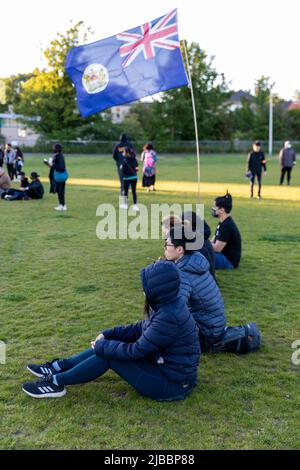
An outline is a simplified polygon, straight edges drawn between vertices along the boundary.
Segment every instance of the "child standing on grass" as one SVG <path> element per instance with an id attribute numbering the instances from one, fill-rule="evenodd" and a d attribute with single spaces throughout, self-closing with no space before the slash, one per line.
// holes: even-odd
<path id="1" fill-rule="evenodd" d="M 91 342 L 90 348 L 68 359 L 55 359 L 51 362 L 40 365 L 30 363 L 26 368 L 41 380 L 23 384 L 23 391 L 30 396 L 36 398 L 61 397 L 66 394 L 65 386 L 93 381 L 104 374 L 107 370 L 111 369 L 143 395 L 158 400 L 167 400 L 184 399 L 193 389 L 197 382 L 197 372 L 200 356 L 200 347 L 197 326 L 186 305 L 185 300 L 180 297 L 180 273 L 175 264 L 167 261 L 159 261 L 141 270 L 142 283 L 145 295 L 145 312 L 148 319 L 132 325 L 120 326 L 106 330 L 99 334 L 95 340 Z"/>
<path id="2" fill-rule="evenodd" d="M 152 144 L 150 142 L 144 146 L 143 151 L 141 155 L 141 160 L 143 163 L 143 177 L 142 186 L 147 188 L 148 193 L 151 189 L 155 192 L 156 170 L 157 155 Z"/>
<path id="3" fill-rule="evenodd" d="M 123 157 L 120 164 L 121 178 L 122 176 L 124 190 L 123 191 L 123 201 L 120 205 L 120 208 L 128 209 L 128 197 L 129 187 L 131 187 L 133 198 L 133 204 L 134 202 L 133 209 L 135 211 L 139 211 L 137 203 L 137 195 L 136 191 L 137 183 L 138 175 L 137 177 L 138 167 L 138 163 L 136 159 L 135 154 L 130 147 L 126 147 L 123 153 Z"/>

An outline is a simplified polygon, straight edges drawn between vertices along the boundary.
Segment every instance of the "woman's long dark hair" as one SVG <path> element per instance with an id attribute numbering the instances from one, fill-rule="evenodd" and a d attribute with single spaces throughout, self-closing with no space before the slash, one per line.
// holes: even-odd
<path id="1" fill-rule="evenodd" d="M 150 304 L 146 295 L 145 294 L 144 310 L 144 315 L 148 320 L 150 317 L 150 312 L 151 308 Z"/>

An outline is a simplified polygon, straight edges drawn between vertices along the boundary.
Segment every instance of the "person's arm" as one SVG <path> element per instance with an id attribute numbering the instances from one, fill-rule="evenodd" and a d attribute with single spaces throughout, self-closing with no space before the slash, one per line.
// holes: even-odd
<path id="1" fill-rule="evenodd" d="M 216 242 L 212 242 L 212 246 L 214 250 L 214 252 L 221 253 L 225 247 L 227 243 L 228 242 L 219 241 L 221 240 L 216 240 Z"/>
<path id="2" fill-rule="evenodd" d="M 281 149 L 279 153 L 279 163 L 282 169 L 283 166 L 282 163 L 283 153 L 283 149 Z"/>
<path id="3" fill-rule="evenodd" d="M 152 356 L 157 352 L 163 349 L 171 343 L 178 337 L 178 328 L 175 319 L 171 316 L 167 319 L 161 320 L 159 314 L 155 314 L 148 326 L 143 332 L 139 339 L 132 343 L 126 343 L 119 341 L 102 339 L 95 344 L 95 353 L 101 357 L 112 358 L 127 361 L 137 360 L 146 357 Z"/>
<path id="4" fill-rule="evenodd" d="M 189 281 L 187 274 L 181 271 L 180 273 L 180 277 L 181 281 L 180 286 L 181 287 L 180 292 L 181 297 L 183 297 L 186 303 L 188 303 L 191 297 L 192 293 L 192 287 Z"/>
<path id="5" fill-rule="evenodd" d="M 126 341 L 128 342 L 137 340 L 141 335 L 142 333 L 142 329 L 143 325 L 146 320 L 138 322 L 135 324 L 133 324 L 125 326 L 119 326 L 109 329 L 102 331 L 103 336 L 104 335 L 105 339 L 116 339 Z"/>
<path id="6" fill-rule="evenodd" d="M 222 252 L 226 245 L 230 237 L 231 233 L 231 228 L 226 223 L 225 227 L 223 224 L 219 227 L 218 238 L 215 237 L 214 241 L 212 243 L 213 248 L 215 252 L 219 253 Z"/>
<path id="7" fill-rule="evenodd" d="M 251 151 L 248 155 L 247 160 L 247 171 L 250 171 L 250 167 L 252 158 L 252 153 Z"/>
<path id="8" fill-rule="evenodd" d="M 51 168 L 52 167 L 52 163 L 51 165 L 50 162 L 46 159 L 43 160 L 44 164 L 45 164 L 49 167 Z"/>
<path id="9" fill-rule="evenodd" d="M 118 146 L 116 145 L 113 152 L 113 158 L 118 164 L 119 156 Z"/>
<path id="10" fill-rule="evenodd" d="M 293 154 L 293 165 L 297 164 L 296 163 L 296 153 L 294 149 Z"/>
<path id="11" fill-rule="evenodd" d="M 267 171 L 266 160 L 263 152 L 262 151 L 261 160 L 261 164 L 263 167 L 265 174 Z"/>

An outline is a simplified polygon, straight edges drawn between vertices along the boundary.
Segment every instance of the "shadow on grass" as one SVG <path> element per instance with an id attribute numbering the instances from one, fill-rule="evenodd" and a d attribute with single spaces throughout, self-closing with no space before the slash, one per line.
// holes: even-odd
<path id="1" fill-rule="evenodd" d="M 95 292 L 99 290 L 99 286 L 92 284 L 88 285 L 84 285 L 78 286 L 74 288 L 74 292 L 79 294 L 83 294 Z"/>
<path id="2" fill-rule="evenodd" d="M 300 242 L 300 235 L 290 234 L 283 234 L 279 235 L 273 234 L 275 235 L 269 234 L 271 235 L 264 235 L 260 237 L 259 238 L 260 241 L 279 242 L 277 243 L 284 242 L 289 242 L 293 243 L 296 242 Z"/>

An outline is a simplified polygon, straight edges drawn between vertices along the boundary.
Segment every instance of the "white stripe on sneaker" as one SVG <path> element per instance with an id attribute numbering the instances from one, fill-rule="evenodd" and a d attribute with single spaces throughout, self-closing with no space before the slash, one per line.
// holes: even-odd
<path id="1" fill-rule="evenodd" d="M 39 390 L 43 393 L 45 393 L 42 387 L 38 387 Z"/>

